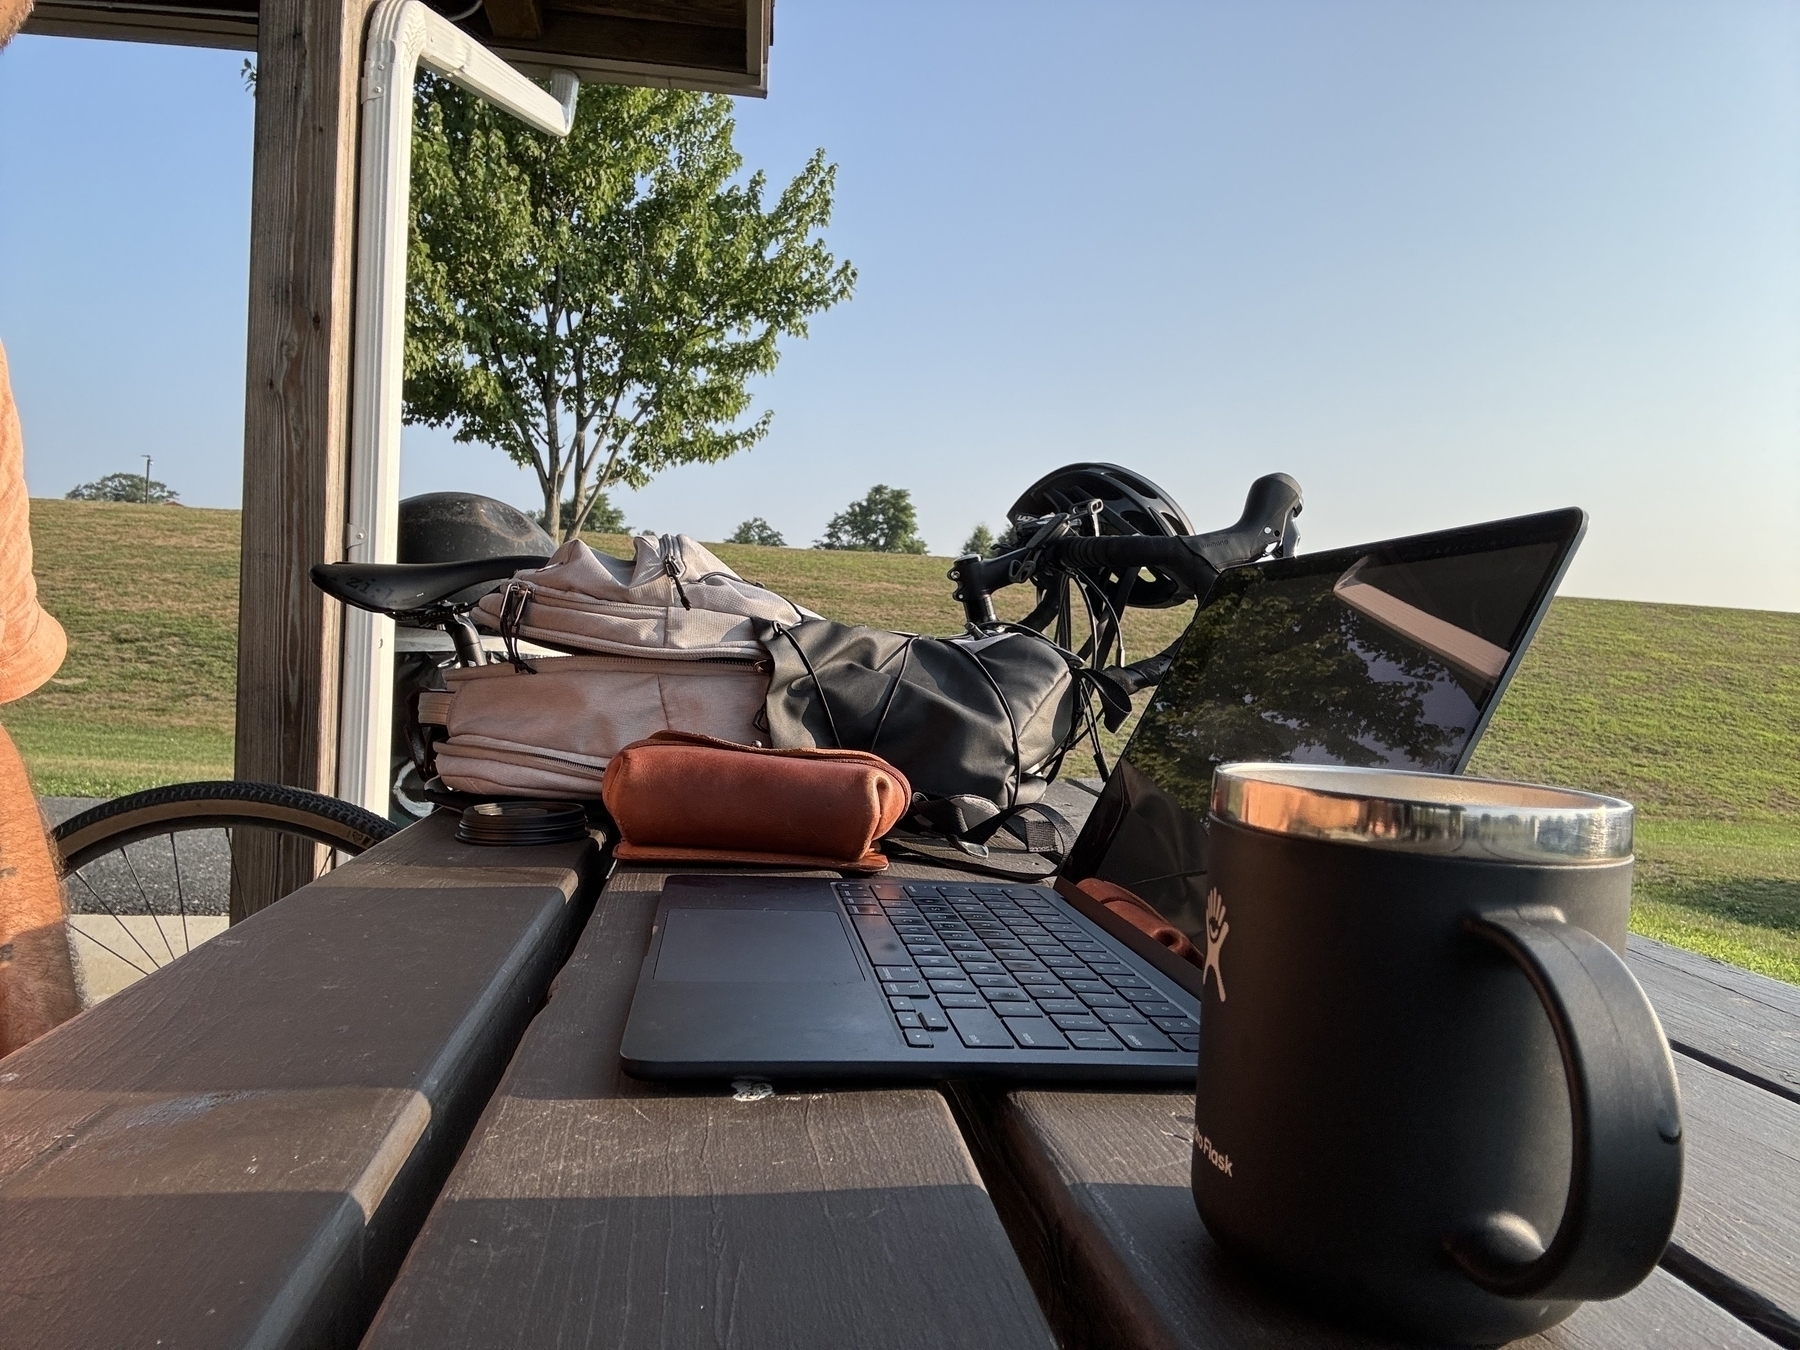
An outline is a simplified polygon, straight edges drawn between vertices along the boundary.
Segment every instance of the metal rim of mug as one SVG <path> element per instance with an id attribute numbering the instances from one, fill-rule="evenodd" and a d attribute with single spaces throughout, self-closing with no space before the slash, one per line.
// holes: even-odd
<path id="1" fill-rule="evenodd" d="M 1632 856 L 1634 807 L 1621 799 L 1548 786 L 1389 769 L 1280 763 L 1240 763 L 1221 766 L 1214 774 L 1210 803 L 1213 816 L 1266 832 L 1403 852 L 1480 860 L 1558 865 L 1615 863 Z"/>

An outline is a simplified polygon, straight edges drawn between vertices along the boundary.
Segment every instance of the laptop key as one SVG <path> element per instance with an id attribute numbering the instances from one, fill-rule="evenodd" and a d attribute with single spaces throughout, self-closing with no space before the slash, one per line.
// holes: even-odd
<path id="1" fill-rule="evenodd" d="M 954 958 L 947 954 L 939 955 L 927 953 L 916 955 L 915 964 L 922 968 L 929 968 L 956 967 L 957 963 Z"/>
<path id="2" fill-rule="evenodd" d="M 1167 1003 L 1167 995 L 1153 988 L 1140 989 L 1129 987 L 1119 987 L 1117 991 L 1130 1001 L 1138 1005 Z"/>
<path id="3" fill-rule="evenodd" d="M 1175 1034 L 1197 1035 L 1199 1028 L 1198 1022 L 1191 1018 L 1183 1017 L 1159 1017 L 1153 1019 L 1156 1025 L 1166 1033 Z"/>
<path id="4" fill-rule="evenodd" d="M 975 987 L 971 982 L 965 979 L 953 978 L 933 978 L 929 982 L 934 993 L 974 993 Z"/>
<path id="5" fill-rule="evenodd" d="M 1073 1048 L 1092 1050 L 1118 1050 L 1122 1048 L 1119 1041 L 1107 1031 L 1097 1031 L 1070 1030 L 1067 1034 Z"/>
<path id="6" fill-rule="evenodd" d="M 917 1028 L 922 1026 L 919 1012 L 909 1010 L 896 1012 L 895 1017 L 899 1026 L 903 1028 Z"/>
<path id="7" fill-rule="evenodd" d="M 1151 1026 L 1117 1025 L 1110 1028 L 1120 1039 L 1133 1049 L 1149 1051 L 1174 1051 L 1177 1047 L 1162 1033 Z"/>
<path id="8" fill-rule="evenodd" d="M 1086 1030 L 1095 1031 L 1104 1029 L 1104 1025 L 1098 1018 L 1088 1014 L 1053 1014 L 1051 1020 L 1058 1026 L 1066 1030 Z"/>
<path id="9" fill-rule="evenodd" d="M 997 961 L 981 960 L 966 960 L 963 964 L 963 968 L 971 975 L 1005 975 L 1005 967 Z"/>
<path id="10" fill-rule="evenodd" d="M 922 981 L 889 981 L 882 984 L 885 993 L 891 996 L 899 996 L 926 995 L 930 992 L 926 983 Z"/>
<path id="11" fill-rule="evenodd" d="M 1139 1013 L 1128 1007 L 1100 1007 L 1094 1009 L 1095 1015 L 1110 1026 L 1127 1025 L 1148 1025 L 1147 1020 Z"/>
<path id="12" fill-rule="evenodd" d="M 1079 1000 L 1072 998 L 1065 999 L 1043 998 L 1039 1000 L 1039 1005 L 1045 1012 L 1053 1014 L 1085 1014 L 1086 1008 Z"/>
<path id="13" fill-rule="evenodd" d="M 1017 982 L 1026 986 L 1056 984 L 1060 982 L 1055 975 L 1043 970 L 1024 970 L 1014 972 Z"/>
<path id="14" fill-rule="evenodd" d="M 970 1048 L 1014 1048 L 1015 1042 L 998 1016 L 987 1009 L 960 1008 L 952 1007 L 947 1010 L 950 1019 L 963 1043 Z"/>
<path id="15" fill-rule="evenodd" d="M 1125 1009 L 1131 1006 L 1126 1000 L 1117 994 L 1107 993 L 1081 993 L 1080 998 L 1091 1008 Z"/>
<path id="16" fill-rule="evenodd" d="M 878 966 L 875 971 L 879 979 L 886 981 L 912 981 L 920 978 L 918 970 L 912 966 Z"/>
<path id="17" fill-rule="evenodd" d="M 1195 1034 L 1178 1034 L 1171 1034 L 1170 1039 L 1174 1041 L 1180 1050 L 1195 1054 L 1199 1048 L 1199 1036 Z"/>
<path id="18" fill-rule="evenodd" d="M 1180 1009 L 1171 1004 L 1166 1003 L 1150 1003 L 1134 1001 L 1138 1011 L 1149 1018 L 1178 1017 L 1183 1015 Z"/>
<path id="19" fill-rule="evenodd" d="M 1133 973 L 1130 968 L 1115 962 L 1102 962 L 1096 961 L 1090 963 L 1090 967 L 1098 976 L 1107 977 L 1128 976 Z"/>
<path id="20" fill-rule="evenodd" d="M 970 973 L 970 980 L 978 987 L 1016 987 L 1015 983 L 1010 975 L 1002 973 Z"/>
<path id="21" fill-rule="evenodd" d="M 949 1030 L 950 1024 L 946 1016 L 939 1008 L 929 1005 L 922 1005 L 919 1010 L 918 1014 L 927 1029 L 935 1031 Z"/>
<path id="22" fill-rule="evenodd" d="M 1079 994 L 1111 994 L 1111 987 L 1102 981 L 1087 979 L 1064 979 L 1069 988 Z"/>
<path id="23" fill-rule="evenodd" d="M 1128 989 L 1150 989 L 1149 981 L 1134 973 L 1103 975 L 1107 982 L 1115 988 L 1122 991 Z"/>
<path id="24" fill-rule="evenodd" d="M 991 1003 L 1013 1003 L 1030 1004 L 1030 999 L 1025 990 L 1016 986 L 988 988 L 981 991 Z"/>
<path id="25" fill-rule="evenodd" d="M 852 922 L 873 965 L 896 965 L 911 964 L 900 937 L 886 919 L 855 916 Z"/>
<path id="26" fill-rule="evenodd" d="M 897 1012 L 911 1011 L 915 1005 L 911 999 L 904 997 L 890 997 L 888 1001 L 891 1009 Z"/>
<path id="27" fill-rule="evenodd" d="M 908 1029 L 903 1032 L 908 1045 L 917 1048 L 932 1048 L 935 1043 L 930 1033 L 921 1029 Z"/>
<path id="28" fill-rule="evenodd" d="M 1008 1019 L 1005 1025 L 1019 1046 L 1030 1049 L 1067 1049 L 1070 1043 L 1063 1033 L 1044 1019 Z"/>
<path id="29" fill-rule="evenodd" d="M 937 1001 L 943 1008 L 986 1008 L 986 1002 L 980 995 L 972 992 L 953 992 L 945 991 L 937 994 Z"/>

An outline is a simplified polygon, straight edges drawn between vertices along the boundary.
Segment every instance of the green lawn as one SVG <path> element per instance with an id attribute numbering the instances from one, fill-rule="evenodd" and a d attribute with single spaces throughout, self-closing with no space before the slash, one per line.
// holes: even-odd
<path id="1" fill-rule="evenodd" d="M 0 719 L 19 745 L 40 792 L 53 795 L 110 796 L 165 782 L 232 776 L 239 530 L 239 512 L 36 499 L 31 503 L 35 565 L 41 600 L 69 633 L 69 654 L 57 676 L 31 696 L 0 709 Z"/>
<path id="2" fill-rule="evenodd" d="M 1588 788 L 1625 796 L 1640 807 L 1634 930 L 1800 984 L 1800 614 L 1582 600 L 1558 600 L 1475 758 L 1471 772 Z M 154 784 L 231 774 L 238 520 L 236 512 L 34 500 L 33 526 L 42 595 L 70 632 L 70 657 L 54 682 L 0 713 L 46 794 L 111 795 Z M 828 616 L 913 631 L 951 632 L 961 624 L 943 559 L 717 545 L 716 552 L 738 571 Z M 1132 614 L 1126 634 L 1134 657 L 1158 650 L 1182 630 L 1185 609 Z M 1016 589 L 996 597 L 1006 617 L 1022 615 L 1030 594 Z M 593 541 L 624 554 L 626 540 L 615 536 Z M 1078 754 L 1073 771 L 1091 771 Z"/>

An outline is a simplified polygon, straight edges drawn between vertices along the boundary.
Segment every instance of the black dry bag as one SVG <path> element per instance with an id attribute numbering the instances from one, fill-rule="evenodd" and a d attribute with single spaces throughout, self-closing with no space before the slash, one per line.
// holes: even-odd
<path id="1" fill-rule="evenodd" d="M 1009 809 L 1035 802 L 1056 770 L 1076 728 L 1078 693 L 1069 658 L 1050 641 L 1026 630 L 943 639 L 814 620 L 791 626 L 763 622 L 757 633 L 774 661 L 766 708 L 774 746 L 857 749 L 878 754 L 899 769 L 936 810 L 926 807 L 926 816 L 957 835 Z"/>

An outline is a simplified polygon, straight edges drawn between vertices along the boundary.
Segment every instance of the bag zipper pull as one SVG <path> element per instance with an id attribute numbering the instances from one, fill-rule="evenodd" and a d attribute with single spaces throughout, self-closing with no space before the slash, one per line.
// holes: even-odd
<path id="1" fill-rule="evenodd" d="M 536 669 L 523 657 L 518 648 L 519 632 L 525 611 L 530 599 L 529 587 L 517 581 L 510 581 L 503 594 L 498 627 L 503 640 L 506 656 L 517 673 L 537 673 Z"/>
<path id="2" fill-rule="evenodd" d="M 673 557 L 665 554 L 663 561 L 663 565 L 665 572 L 673 582 L 677 595 L 684 609 L 691 610 L 692 606 L 681 583 L 679 574 L 680 569 Z"/>

